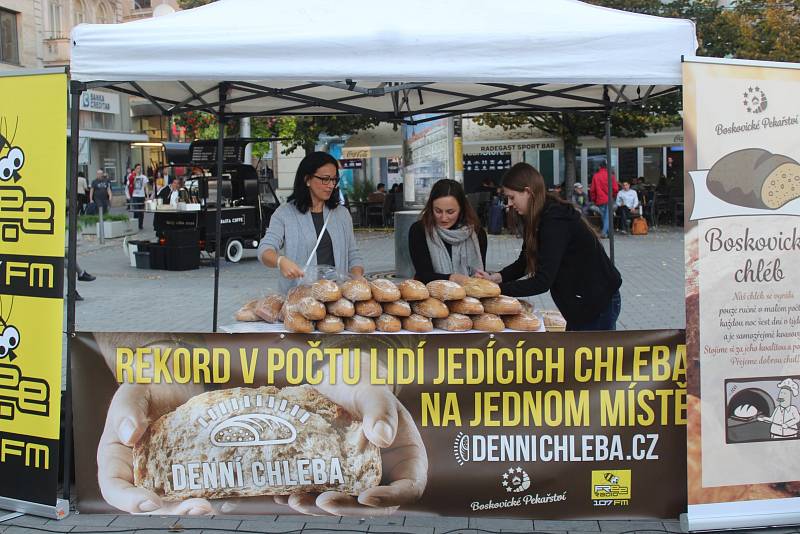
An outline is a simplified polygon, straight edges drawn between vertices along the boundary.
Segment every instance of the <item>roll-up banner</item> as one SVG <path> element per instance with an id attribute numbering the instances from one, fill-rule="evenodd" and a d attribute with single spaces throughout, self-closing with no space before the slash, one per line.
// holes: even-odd
<path id="1" fill-rule="evenodd" d="M 0 508 L 57 517 L 67 514 L 66 503 L 57 499 L 62 363 L 66 145 L 65 141 L 67 80 L 64 71 L 52 74 L 28 74 L 24 72 L 0 77 L 0 239 Z"/>
<path id="2" fill-rule="evenodd" d="M 797 429 L 800 422 L 800 193 L 800 65 L 694 58 L 684 63 L 684 122 L 687 177 L 685 193 L 688 220 L 686 226 L 686 332 L 689 367 L 688 425 L 688 528 L 695 530 L 742 528 L 800 523 L 800 436 Z"/>
<path id="3" fill-rule="evenodd" d="M 686 507 L 685 448 L 685 350 L 682 330 L 591 333 L 371 335 L 80 333 L 74 344 L 72 363 L 78 510 L 87 513 L 218 514 L 312 513 L 365 516 L 392 513 L 528 518 L 675 518 Z"/>

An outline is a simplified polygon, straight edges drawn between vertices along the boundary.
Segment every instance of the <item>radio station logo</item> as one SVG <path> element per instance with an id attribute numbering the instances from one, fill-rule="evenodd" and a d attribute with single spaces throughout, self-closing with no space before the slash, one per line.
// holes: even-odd
<path id="1" fill-rule="evenodd" d="M 631 470 L 593 470 L 591 477 L 591 496 L 594 506 L 602 507 L 609 506 L 628 506 L 631 496 Z"/>
<path id="2" fill-rule="evenodd" d="M 767 109 L 768 101 L 765 92 L 757 86 L 753 87 L 751 86 L 743 93 L 743 104 L 745 108 L 749 113 L 758 114 L 763 112 Z"/>
<path id="3" fill-rule="evenodd" d="M 20 233 L 37 234 L 54 234 L 54 204 L 51 198 L 43 197 L 29 197 L 23 187 L 16 185 L 0 185 L 0 240 L 10 242 L 18 242 L 20 238 Z M 22 147 L 14 145 L 18 124 L 18 118 L 14 127 L 13 134 L 9 136 L 9 129 L 7 119 L 0 117 L 0 182 L 11 182 L 15 184 L 22 178 L 21 171 L 25 163 L 25 155 Z"/>

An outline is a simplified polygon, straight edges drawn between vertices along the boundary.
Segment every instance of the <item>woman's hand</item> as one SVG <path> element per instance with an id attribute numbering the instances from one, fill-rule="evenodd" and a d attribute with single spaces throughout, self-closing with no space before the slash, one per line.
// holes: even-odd
<path id="1" fill-rule="evenodd" d="M 98 481 L 103 498 L 111 505 L 125 512 L 176 515 L 207 515 L 215 513 L 211 503 L 204 499 L 194 498 L 176 502 L 163 502 L 159 496 L 147 489 L 134 485 L 133 464 L 133 447 L 143 435 L 150 423 L 162 415 L 173 410 L 193 396 L 202 392 L 200 386 L 150 385 L 122 384 L 115 393 L 107 414 L 106 423 L 97 449 Z"/>
<path id="2" fill-rule="evenodd" d="M 499 284 L 502 283 L 502 275 L 497 272 L 490 272 L 479 270 L 475 272 L 475 277 L 486 279 Z"/>
<path id="3" fill-rule="evenodd" d="M 304 277 L 304 271 L 294 262 L 286 256 L 280 256 L 278 260 L 278 266 L 282 275 L 283 276 L 288 279 L 296 279 Z"/>

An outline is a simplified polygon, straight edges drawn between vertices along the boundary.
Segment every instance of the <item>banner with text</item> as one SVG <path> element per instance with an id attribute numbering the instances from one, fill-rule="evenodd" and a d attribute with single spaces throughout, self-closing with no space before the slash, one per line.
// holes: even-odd
<path id="1" fill-rule="evenodd" d="M 62 362 L 66 147 L 64 133 L 66 126 L 66 74 L 0 76 L 0 186 L 0 497 L 55 506 L 57 496 Z"/>
<path id="2" fill-rule="evenodd" d="M 84 333 L 77 338 L 72 359 L 79 511 L 93 513 L 215 514 L 313 513 L 366 516 L 400 512 L 497 517 L 573 518 L 674 518 L 685 509 L 685 350 L 681 330 L 592 333 L 424 335 L 348 335 Z"/>
<path id="3" fill-rule="evenodd" d="M 684 63 L 684 125 L 686 137 L 686 200 L 690 215 L 686 227 L 686 272 L 687 352 L 689 361 L 688 444 L 689 520 L 700 527 L 724 528 L 726 524 L 708 525 L 696 523 L 712 516 L 725 517 L 729 508 L 708 506 L 713 503 L 737 503 L 734 515 L 762 515 L 767 524 L 777 524 L 769 509 L 797 508 L 800 501 L 786 500 L 800 495 L 800 464 L 797 460 L 800 395 L 800 202 L 800 110 L 796 96 L 800 90 L 800 69 L 731 63 Z M 744 524 L 740 518 L 729 527 L 759 526 L 759 522 Z"/>

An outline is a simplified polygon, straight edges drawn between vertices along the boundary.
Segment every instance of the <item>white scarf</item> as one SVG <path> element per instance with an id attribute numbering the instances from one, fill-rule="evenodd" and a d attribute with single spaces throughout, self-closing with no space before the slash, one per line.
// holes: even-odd
<path id="1" fill-rule="evenodd" d="M 425 230 L 426 240 L 431 257 L 433 268 L 436 273 L 451 274 L 457 273 L 472 276 L 478 270 L 484 269 L 477 235 L 470 226 L 463 226 L 459 228 L 444 229 L 436 225 L 432 236 Z M 444 243 L 451 245 L 451 253 L 449 255 Z"/>

